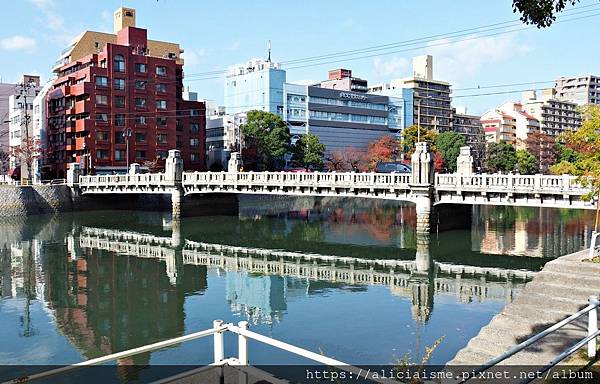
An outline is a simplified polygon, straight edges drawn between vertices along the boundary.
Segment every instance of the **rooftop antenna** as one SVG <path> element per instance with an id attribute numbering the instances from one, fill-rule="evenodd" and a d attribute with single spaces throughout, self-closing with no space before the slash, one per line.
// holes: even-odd
<path id="1" fill-rule="evenodd" d="M 267 43 L 268 51 L 268 57 L 267 61 L 270 62 L 271 62 L 271 40 L 268 40 L 268 45 Z"/>

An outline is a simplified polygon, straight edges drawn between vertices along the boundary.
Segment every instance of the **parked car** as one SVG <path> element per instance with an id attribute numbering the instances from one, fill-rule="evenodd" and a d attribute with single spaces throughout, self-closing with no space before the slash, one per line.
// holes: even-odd
<path id="1" fill-rule="evenodd" d="M 412 173 L 412 168 L 408 165 L 401 162 L 379 162 L 376 164 L 375 171 L 377 173 Z"/>

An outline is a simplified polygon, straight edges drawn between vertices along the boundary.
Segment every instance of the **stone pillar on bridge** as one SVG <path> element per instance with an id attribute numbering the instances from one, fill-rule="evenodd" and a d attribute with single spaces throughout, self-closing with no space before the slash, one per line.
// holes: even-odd
<path id="1" fill-rule="evenodd" d="M 80 165 L 79 163 L 70 163 L 68 164 L 67 175 L 67 185 L 72 188 L 77 187 L 79 183 L 79 178 L 81 174 L 81 170 Z"/>
<path id="2" fill-rule="evenodd" d="M 174 220 L 181 216 L 181 207 L 183 195 L 182 185 L 183 173 L 183 160 L 180 151 L 174 149 L 168 151 L 168 156 L 165 162 L 165 181 L 172 186 L 171 196 L 172 198 L 172 215 Z"/>
<path id="3" fill-rule="evenodd" d="M 431 230 L 431 216 L 433 208 L 434 165 L 434 160 L 428 143 L 422 142 L 416 143 L 416 148 L 411 158 L 412 172 L 412 177 L 410 185 L 412 195 L 416 198 L 417 233 L 429 233 Z"/>
<path id="4" fill-rule="evenodd" d="M 131 163 L 128 172 L 130 174 L 137 174 L 142 173 L 140 172 L 141 168 L 139 163 Z"/>
<path id="5" fill-rule="evenodd" d="M 473 168 L 474 160 L 471 154 L 471 150 L 469 146 L 464 146 L 460 148 L 460 153 L 457 159 L 457 173 L 461 175 L 473 175 Z"/>
<path id="6" fill-rule="evenodd" d="M 429 319 L 433 309 L 435 288 L 434 286 L 435 270 L 434 264 L 431 256 L 429 247 L 430 243 L 430 235 L 427 233 L 417 233 L 416 240 L 416 255 L 415 260 L 416 270 L 412 270 L 409 282 L 412 292 L 411 309 L 412 315 L 414 320 L 422 324 L 426 323 Z"/>

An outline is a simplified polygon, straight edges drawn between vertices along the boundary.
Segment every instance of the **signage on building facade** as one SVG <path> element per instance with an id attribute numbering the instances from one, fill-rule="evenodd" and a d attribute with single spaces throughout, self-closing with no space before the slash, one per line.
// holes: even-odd
<path id="1" fill-rule="evenodd" d="M 364 101 L 369 99 L 364 95 L 360 95 L 346 92 L 340 92 L 339 95 L 340 98 L 344 98 L 356 100 L 362 100 Z"/>

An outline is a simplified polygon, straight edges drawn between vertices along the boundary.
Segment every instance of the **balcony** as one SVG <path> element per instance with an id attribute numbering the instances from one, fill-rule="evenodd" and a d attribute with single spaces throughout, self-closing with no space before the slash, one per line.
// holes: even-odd
<path id="1" fill-rule="evenodd" d="M 74 96 L 76 96 L 86 94 L 91 94 L 93 89 L 93 84 L 89 82 L 85 82 L 83 83 L 76 84 L 68 86 L 66 86 L 70 89 L 64 91 L 66 94 L 70 94 Z"/>
<path id="2" fill-rule="evenodd" d="M 91 107 L 90 100 L 80 100 L 82 101 L 77 101 L 75 104 L 75 113 L 77 114 L 81 114 L 85 112 L 89 112 L 91 111 Z"/>

